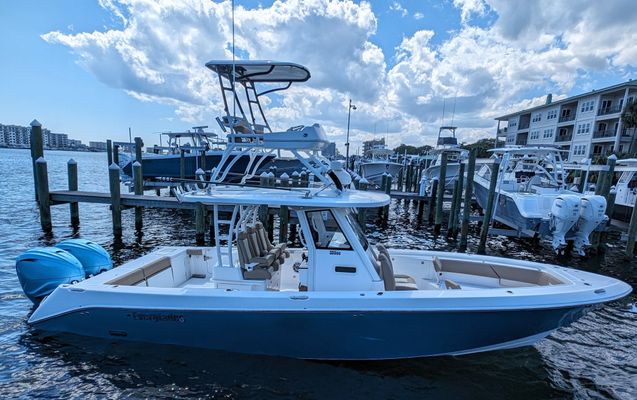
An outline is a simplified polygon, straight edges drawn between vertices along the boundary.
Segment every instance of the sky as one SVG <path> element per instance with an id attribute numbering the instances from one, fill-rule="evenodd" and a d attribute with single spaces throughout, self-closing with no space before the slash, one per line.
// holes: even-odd
<path id="1" fill-rule="evenodd" d="M 357 106 L 351 116 L 350 146 L 354 152 L 364 140 L 385 137 L 392 148 L 401 143 L 416 145 L 434 144 L 440 125 L 456 124 L 460 141 L 470 142 L 495 135 L 497 116 L 543 103 L 550 92 L 554 100 L 637 78 L 637 8 L 632 0 L 610 0 L 602 3 L 592 0 L 443 0 L 379 1 L 283 0 L 269 1 L 235 0 L 235 53 L 240 59 L 288 61 L 304 65 L 311 71 L 312 77 L 266 102 L 266 113 L 273 128 L 283 130 L 295 125 L 321 123 L 330 139 L 344 150 L 349 98 Z M 26 125 L 37 118 L 44 127 L 80 140 L 127 140 L 129 126 L 148 146 L 158 142 L 158 132 L 186 130 L 194 126 L 209 125 L 211 130 L 220 133 L 214 118 L 224 112 L 215 74 L 203 66 L 208 60 L 232 58 L 232 6 L 230 1 L 192 0 L 24 0 L 0 2 L 0 91 L 0 123 Z"/>

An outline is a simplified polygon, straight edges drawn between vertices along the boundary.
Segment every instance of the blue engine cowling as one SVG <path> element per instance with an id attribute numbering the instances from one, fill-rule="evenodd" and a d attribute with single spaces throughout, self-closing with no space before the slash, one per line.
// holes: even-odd
<path id="1" fill-rule="evenodd" d="M 67 251 L 77 258 L 83 267 L 85 274 L 87 278 L 108 270 L 112 268 L 112 261 L 110 256 L 104 248 L 93 242 L 85 239 L 70 239 L 62 241 L 55 246 Z"/>
<path id="2" fill-rule="evenodd" d="M 16 262 L 16 270 L 19 281 L 26 296 L 33 302 L 37 304 L 60 285 L 73 283 L 84 279 L 85 273 L 80 261 L 70 253 L 62 249 L 55 247 L 50 247 L 46 248 L 36 248 L 29 250 L 17 257 Z"/>

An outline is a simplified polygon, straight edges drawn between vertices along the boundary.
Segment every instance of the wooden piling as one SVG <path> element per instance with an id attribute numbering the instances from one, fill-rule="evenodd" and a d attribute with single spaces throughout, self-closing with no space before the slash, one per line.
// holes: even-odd
<path id="1" fill-rule="evenodd" d="M 142 154 L 143 142 L 141 137 L 136 137 L 134 138 L 135 146 L 135 152 L 136 158 L 135 158 L 137 162 L 142 163 Z"/>
<path id="2" fill-rule="evenodd" d="M 357 209 L 358 215 L 358 221 L 363 230 L 364 231 L 365 231 L 366 225 L 366 209 L 364 208 L 359 208 Z M 360 179 L 359 184 L 359 190 L 364 191 L 368 190 L 368 183 L 367 179 L 363 177 L 363 178 Z"/>
<path id="3" fill-rule="evenodd" d="M 465 164 L 461 161 L 459 165 L 458 178 L 454 184 L 454 188 L 451 211 L 450 211 L 447 235 L 446 236 L 456 238 L 461 203 L 462 201 L 462 193 L 464 182 L 464 174 Z"/>
<path id="4" fill-rule="evenodd" d="M 203 245 L 205 242 L 205 224 L 206 210 L 204 205 L 198 202 L 195 209 L 196 241 L 196 245 Z"/>
<path id="5" fill-rule="evenodd" d="M 304 168 L 300 174 L 301 186 L 302 187 L 308 187 L 309 183 L 308 174 L 306 170 Z"/>
<path id="6" fill-rule="evenodd" d="M 184 149 L 180 149 L 180 179 L 183 180 L 184 180 L 186 176 L 185 173 L 185 151 Z M 184 185 L 182 182 L 182 186 Z"/>
<path id="7" fill-rule="evenodd" d="M 385 188 L 384 192 L 389 196 L 391 195 L 392 179 L 392 175 L 388 173 L 387 174 L 385 178 Z M 389 204 L 383 207 L 383 219 L 386 224 L 388 220 L 389 209 Z"/>
<path id="8" fill-rule="evenodd" d="M 135 195 L 143 195 L 143 185 L 142 164 L 138 161 L 134 161 L 133 166 L 134 190 Z M 143 228 L 143 211 L 142 207 L 135 207 L 135 227 L 136 231 L 141 232 Z M 137 137 L 136 140 L 137 143 Z"/>
<path id="9" fill-rule="evenodd" d="M 36 169 L 36 162 L 39 158 L 43 157 L 43 149 L 42 126 L 38 121 L 34 119 L 31 123 L 30 143 L 30 147 L 32 162 L 32 167 L 34 183 L 34 192 L 36 201 L 38 201 L 38 187 Z"/>
<path id="10" fill-rule="evenodd" d="M 485 254 L 486 248 L 486 243 L 493 215 L 494 208 L 495 194 L 498 181 L 500 162 L 499 158 L 493 162 L 486 209 L 484 211 L 484 218 L 477 253 L 480 254 Z"/>
<path id="11" fill-rule="evenodd" d="M 404 171 L 404 167 L 401 167 L 399 170 L 396 181 L 396 190 L 399 191 L 403 191 L 403 185 Z"/>
<path id="12" fill-rule="evenodd" d="M 109 139 L 108 138 L 106 142 L 107 160 L 108 166 L 110 166 L 113 162 L 113 152 L 112 141 Z"/>
<path id="13" fill-rule="evenodd" d="M 438 234 L 440 233 L 443 215 L 443 204 L 446 181 L 447 155 L 447 153 L 443 151 L 441 154 L 441 161 L 439 173 L 438 186 L 438 190 L 436 204 L 434 226 L 434 234 Z"/>
<path id="14" fill-rule="evenodd" d="M 67 163 L 68 187 L 69 191 L 78 191 L 78 174 L 77 163 L 74 159 L 70 159 Z M 75 227 L 79 226 L 80 221 L 79 216 L 79 206 L 78 202 L 69 202 L 70 210 L 70 215 L 71 225 Z"/>
<path id="15" fill-rule="evenodd" d="M 436 208 L 437 199 L 437 195 L 439 184 L 438 180 L 433 180 L 431 183 L 431 189 L 428 207 L 428 220 L 429 224 L 432 224 L 434 219 L 434 212 Z"/>
<path id="16" fill-rule="evenodd" d="M 114 146 L 113 144 L 113 163 L 114 163 L 119 166 L 119 145 L 115 144 Z"/>
<path id="17" fill-rule="evenodd" d="M 413 167 L 411 163 L 409 163 L 407 167 L 406 178 L 405 187 L 405 191 L 407 192 L 411 192 L 412 185 L 412 181 Z"/>
<path id="18" fill-rule="evenodd" d="M 287 243 L 288 234 L 289 214 L 289 210 L 287 206 L 281 206 L 279 210 L 279 219 L 280 223 L 279 230 L 279 243 Z M 289 177 L 287 173 L 283 173 L 280 177 L 280 183 L 281 187 L 288 188 L 290 185 Z"/>
<path id="19" fill-rule="evenodd" d="M 40 215 L 41 224 L 43 231 L 50 233 L 52 230 L 52 226 L 49 191 L 48 180 L 47 163 L 44 157 L 39 157 L 35 163 L 35 167 L 36 181 L 37 185 L 36 190 Z"/>
<path id="20" fill-rule="evenodd" d="M 471 199 L 473 195 L 473 187 L 475 171 L 476 155 L 476 150 L 472 149 L 469 154 L 469 159 L 467 169 L 467 174 L 464 198 L 464 204 L 462 216 L 461 236 L 459 246 L 460 251 L 465 251 L 467 247 L 467 239 L 469 223 L 469 219 L 471 210 Z"/>
<path id="21" fill-rule="evenodd" d="M 121 238 L 122 234 L 121 206 L 120 183 L 120 168 L 114 161 L 109 167 L 109 185 L 111 197 L 112 224 L 113 228 L 113 233 L 116 238 Z"/>

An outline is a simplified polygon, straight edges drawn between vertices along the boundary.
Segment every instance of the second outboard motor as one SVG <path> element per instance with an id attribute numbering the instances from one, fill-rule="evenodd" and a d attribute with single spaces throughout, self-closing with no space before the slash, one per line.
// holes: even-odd
<path id="1" fill-rule="evenodd" d="M 94 242 L 84 239 L 69 239 L 61 242 L 55 247 L 57 247 L 67 251 L 80 261 L 85 273 L 85 277 L 90 277 L 111 269 L 113 264 L 110 256 L 106 250 Z"/>
<path id="2" fill-rule="evenodd" d="M 588 195 L 581 198 L 580 217 L 577 224 L 577 229 L 575 237 L 574 248 L 578 253 L 580 255 L 585 255 L 584 248 L 590 245 L 589 236 L 598 226 L 608 220 L 608 216 L 605 215 L 607 205 L 605 197 L 598 195 Z"/>
<path id="3" fill-rule="evenodd" d="M 85 273 L 80 261 L 67 251 L 54 247 L 49 247 L 45 248 L 35 248 L 27 251 L 16 258 L 16 270 L 19 281 L 25 294 L 33 303 L 38 304 L 45 297 L 55 290 L 60 284 L 69 284 L 80 281 L 84 279 Z"/>
<path id="4" fill-rule="evenodd" d="M 558 250 L 566 245 L 565 237 L 568 232 L 577 222 L 580 216 L 580 198 L 575 195 L 569 195 L 565 194 L 557 197 L 554 200 L 549 214 L 551 231 L 553 236 L 552 245 L 554 250 Z"/>

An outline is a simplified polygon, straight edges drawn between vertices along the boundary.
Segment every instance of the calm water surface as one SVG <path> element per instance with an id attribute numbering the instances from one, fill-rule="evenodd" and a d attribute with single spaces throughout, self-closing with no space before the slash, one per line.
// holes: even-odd
<path id="1" fill-rule="evenodd" d="M 590 313 L 576 323 L 553 334 L 533 347 L 466 356 L 383 362 L 314 362 L 164 346 L 112 342 L 68 336 L 45 337 L 32 332 L 25 323 L 32 306 L 22 293 L 14 269 L 14 257 L 31 247 L 54 244 L 65 238 L 80 237 L 94 240 L 110 251 L 116 265 L 166 244 L 194 244 L 193 220 L 189 212 L 146 209 L 144 237 L 135 236 L 132 211 L 123 212 L 124 236 L 122 242 L 115 244 L 111 236 L 110 211 L 106 205 L 80 204 L 81 227 L 77 232 L 69 227 L 68 205 L 53 207 L 54 235 L 48 238 L 41 233 L 37 208 L 34 200 L 29 151 L 0 149 L 0 398 L 191 398 L 293 398 L 310 399 L 333 398 L 365 399 L 442 398 L 637 398 L 637 312 L 634 295 Z M 488 254 L 567 265 L 620 278 L 637 287 L 637 262 L 624 260 L 621 245 L 613 240 L 604 256 L 556 258 L 545 244 L 533 245 L 526 241 L 499 237 L 490 239 Z M 416 226 L 414 205 L 396 201 L 392 203 L 389 225 L 379 227 L 370 218 L 368 228 L 374 241 L 405 248 L 455 250 L 455 243 L 433 235 L 428 226 Z M 45 153 L 48 162 L 51 189 L 66 189 L 66 163 L 71 156 L 78 162 L 80 189 L 107 191 L 106 153 L 77 153 L 49 151 Z M 475 251 L 477 242 L 470 241 L 470 251 Z M 471 327 L 457 327 L 469 331 Z"/>

